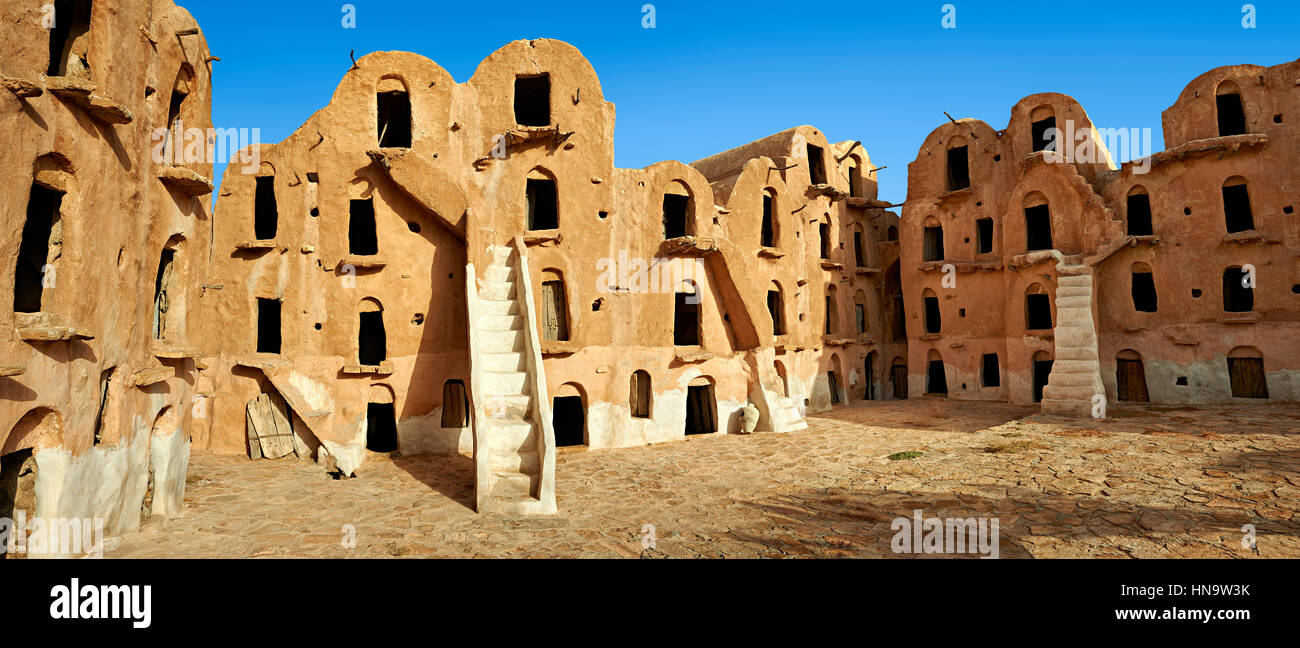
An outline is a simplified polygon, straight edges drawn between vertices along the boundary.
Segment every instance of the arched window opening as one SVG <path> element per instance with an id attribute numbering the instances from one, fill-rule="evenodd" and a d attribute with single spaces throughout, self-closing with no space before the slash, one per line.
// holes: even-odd
<path id="1" fill-rule="evenodd" d="M 1050 297 L 1042 286 L 1038 284 L 1033 284 L 1027 289 L 1025 298 L 1026 326 L 1027 330 L 1049 330 L 1053 328 L 1053 321 Z"/>
<path id="2" fill-rule="evenodd" d="M 92 0 L 54 0 L 54 24 L 49 33 L 49 64 L 46 72 L 47 76 L 88 76 L 90 69 L 88 58 L 90 24 L 92 4 Z"/>
<path id="3" fill-rule="evenodd" d="M 1158 306 L 1158 298 L 1151 268 L 1148 264 L 1140 262 L 1133 264 L 1131 272 L 1131 293 L 1135 311 L 1140 312 L 1157 312 Z"/>
<path id="4" fill-rule="evenodd" d="M 516 78 L 515 83 L 514 110 L 516 123 L 522 126 L 542 127 L 551 125 L 551 84 L 549 73 L 535 76 L 521 76 Z"/>
<path id="5" fill-rule="evenodd" d="M 532 230 L 549 230 L 558 228 L 558 192 L 556 183 L 554 179 L 540 170 L 534 170 L 527 179 L 526 186 L 527 214 L 527 229 Z"/>
<path id="6" fill-rule="evenodd" d="M 1235 177 L 1229 179 L 1222 188 L 1226 228 L 1228 233 L 1248 231 L 1255 229 L 1247 181 L 1241 177 Z"/>
<path id="7" fill-rule="evenodd" d="M 386 359 L 386 334 L 383 316 L 383 309 L 379 302 L 372 299 L 362 301 L 359 314 L 358 355 L 359 363 L 364 366 L 380 366 Z"/>
<path id="8" fill-rule="evenodd" d="M 674 346 L 700 346 L 700 302 L 702 297 L 699 286 L 694 281 L 688 280 L 683 282 L 674 296 Z"/>
<path id="9" fill-rule="evenodd" d="M 370 256 L 378 253 L 377 231 L 375 211 L 373 199 L 355 199 L 350 201 L 348 238 L 350 254 L 360 256 Z"/>
<path id="10" fill-rule="evenodd" d="M 931 350 L 928 355 L 926 382 L 926 394 L 948 395 L 945 366 L 941 356 L 937 351 Z"/>
<path id="11" fill-rule="evenodd" d="M 1153 234 L 1152 214 L 1150 198 L 1145 189 L 1136 186 L 1127 197 L 1127 234 L 1131 236 L 1148 236 Z"/>
<path id="12" fill-rule="evenodd" d="M 555 270 L 545 270 L 542 277 L 542 315 L 543 339 L 549 341 L 570 341 L 570 332 L 567 294 L 565 283 L 561 274 Z"/>
<path id="13" fill-rule="evenodd" d="M 33 313 L 41 311 L 45 287 L 53 277 L 53 272 L 62 253 L 62 232 L 61 207 L 65 193 L 34 182 L 31 188 L 16 264 L 13 301 L 14 311 L 21 313 Z"/>
<path id="14" fill-rule="evenodd" d="M 442 401 L 441 428 L 464 428 L 469 426 L 469 419 L 468 415 L 469 407 L 467 394 L 463 380 L 449 380 L 444 383 Z"/>
<path id="15" fill-rule="evenodd" d="M 1251 282 L 1253 277 L 1241 267 L 1230 267 L 1223 272 L 1223 295 L 1225 312 L 1236 313 L 1251 312 L 1254 308 L 1254 288 Z"/>
<path id="16" fill-rule="evenodd" d="M 1229 136 L 1246 134 L 1248 130 L 1243 101 L 1235 82 L 1227 81 L 1220 85 L 1216 91 L 1216 107 L 1219 136 Z"/>
<path id="17" fill-rule="evenodd" d="M 933 290 L 927 289 L 923 293 L 923 303 L 924 327 L 927 334 L 938 335 L 941 331 L 942 323 L 939 299 Z"/>

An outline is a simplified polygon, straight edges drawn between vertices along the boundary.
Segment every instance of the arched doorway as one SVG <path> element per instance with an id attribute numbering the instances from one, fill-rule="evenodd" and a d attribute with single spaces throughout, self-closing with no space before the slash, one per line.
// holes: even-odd
<path id="1" fill-rule="evenodd" d="M 1119 401 L 1149 402 L 1149 396 L 1142 357 L 1138 352 L 1127 348 L 1118 354 L 1116 362 L 1116 373 L 1117 395 Z"/>
<path id="2" fill-rule="evenodd" d="M 1045 351 L 1038 351 L 1033 356 L 1032 361 L 1033 383 L 1033 398 L 1035 403 L 1043 401 L 1043 393 L 1044 389 L 1048 384 L 1053 365 L 1053 360 L 1050 354 Z"/>
<path id="3" fill-rule="evenodd" d="M 588 443 L 585 426 L 586 408 L 582 387 L 574 383 L 566 383 L 560 387 L 553 398 L 552 407 L 552 423 L 557 447 L 570 447 L 581 446 Z"/>

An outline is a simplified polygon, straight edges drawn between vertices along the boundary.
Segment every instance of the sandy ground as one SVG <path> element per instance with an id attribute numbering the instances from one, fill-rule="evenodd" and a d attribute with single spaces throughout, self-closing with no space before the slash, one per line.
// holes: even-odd
<path id="1" fill-rule="evenodd" d="M 1202 407 L 1154 406 L 1113 410 L 1107 421 L 1056 419 L 1008 404 L 921 400 L 848 404 L 809 419 L 810 429 L 793 434 L 719 435 L 637 448 L 560 453 L 556 466 L 559 515 L 545 517 L 481 516 L 472 512 L 473 460 L 462 456 L 369 457 L 354 480 L 332 480 L 317 466 L 291 458 L 271 461 L 195 453 L 191 462 L 184 515 L 170 520 L 151 519 L 141 531 L 111 542 L 105 557 L 914 557 L 891 550 L 891 521 L 920 509 L 925 517 L 998 519 L 1000 557 L 1300 557 L 1300 406 L 1267 404 Z M 1243 548 L 1243 525 L 1254 525 L 1256 548 Z M 911 451 L 920 456 L 890 459 L 890 455 Z"/>

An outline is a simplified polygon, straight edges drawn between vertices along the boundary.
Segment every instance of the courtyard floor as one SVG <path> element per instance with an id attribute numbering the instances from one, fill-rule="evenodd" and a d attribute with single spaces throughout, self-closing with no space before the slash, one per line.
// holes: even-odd
<path id="1" fill-rule="evenodd" d="M 141 531 L 110 542 L 107 558 L 177 557 L 893 557 L 891 521 L 921 509 L 926 517 L 996 517 L 1000 523 L 1000 557 L 1300 557 L 1300 405 L 1154 406 L 1115 409 L 1106 421 L 1060 419 L 1008 404 L 923 400 L 855 403 L 809 419 L 810 429 L 792 434 L 719 435 L 645 447 L 560 453 L 556 471 L 558 515 L 545 517 L 481 516 L 472 512 L 473 461 L 462 456 L 369 457 L 354 480 L 333 480 L 315 465 L 290 458 L 273 461 L 195 453 L 191 461 L 183 516 L 165 521 L 153 519 Z M 1242 548 L 1243 526 L 1255 524 L 1256 549 Z M 355 547 L 344 548 L 345 524 L 355 527 Z M 921 456 L 891 460 L 890 455 L 911 451 Z"/>

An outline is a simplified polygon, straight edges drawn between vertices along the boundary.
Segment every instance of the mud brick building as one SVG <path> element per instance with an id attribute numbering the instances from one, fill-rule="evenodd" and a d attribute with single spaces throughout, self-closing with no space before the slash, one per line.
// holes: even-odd
<path id="1" fill-rule="evenodd" d="M 550 511 L 554 508 L 554 455 L 557 446 L 619 447 L 742 430 L 742 409 L 754 403 L 760 432 L 802 429 L 804 414 L 853 398 L 884 397 L 888 361 L 905 357 L 902 337 L 889 337 L 880 298 L 890 266 L 897 286 L 896 217 L 881 209 L 868 153 L 856 142 L 832 144 L 816 128 L 800 127 L 694 163 L 663 162 L 641 170 L 613 167 L 614 106 L 604 99 L 596 73 L 575 48 L 554 40 L 512 42 L 487 58 L 465 84 L 419 55 L 391 52 L 369 54 L 345 75 L 331 102 L 284 142 L 260 148 L 261 172 L 226 175 L 217 204 L 209 281 L 225 288 L 205 294 L 204 325 L 211 361 L 203 374 L 216 393 L 211 416 L 195 430 L 195 442 L 217 451 L 312 457 L 349 476 L 361 465 L 366 450 L 474 454 L 480 510 Z"/>
<path id="2" fill-rule="evenodd" d="M 0 129 L 6 144 L 0 148 L 0 281 L 4 300 L 0 318 L 0 518 L 101 518 L 108 536 L 134 530 L 148 516 L 173 514 L 181 507 L 194 413 L 202 335 L 199 318 L 211 223 L 206 196 L 212 191 L 210 164 L 168 164 L 171 143 L 154 133 L 179 123 L 205 131 L 210 125 L 210 61 L 206 42 L 189 13 L 167 1 L 112 3 L 60 0 L 51 4 L 7 2 L 0 9 Z"/>
<path id="3" fill-rule="evenodd" d="M 1042 402 L 1044 412 L 1088 415 L 1098 402 L 1218 403 L 1246 398 L 1295 401 L 1300 397 L 1300 219 L 1294 211 L 1300 199 L 1300 133 L 1294 108 L 1300 104 L 1300 61 L 1271 67 L 1244 65 L 1219 68 L 1197 77 L 1163 115 L 1166 150 L 1117 166 L 1080 104 L 1064 94 L 1037 94 L 1015 104 L 1008 127 L 998 132 L 979 120 L 956 120 L 931 132 L 909 169 L 909 193 L 903 217 L 901 241 L 912 391 L 965 399 Z M 1051 128 L 1076 135 L 1074 143 L 1048 137 Z M 1063 155 L 1089 148 L 1096 156 Z"/>

